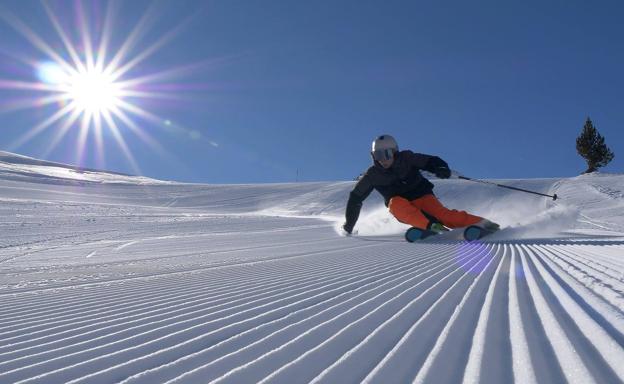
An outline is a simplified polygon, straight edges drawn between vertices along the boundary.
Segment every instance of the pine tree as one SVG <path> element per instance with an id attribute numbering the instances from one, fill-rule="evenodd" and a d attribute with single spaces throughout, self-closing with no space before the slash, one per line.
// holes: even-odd
<path id="1" fill-rule="evenodd" d="M 579 155 L 583 157 L 587 163 L 588 168 L 584 173 L 590 173 L 596 171 L 597 169 L 606 165 L 614 158 L 614 154 L 606 145 L 604 141 L 604 137 L 597 131 L 589 117 L 588 117 L 581 133 L 576 140 L 576 148 Z"/>

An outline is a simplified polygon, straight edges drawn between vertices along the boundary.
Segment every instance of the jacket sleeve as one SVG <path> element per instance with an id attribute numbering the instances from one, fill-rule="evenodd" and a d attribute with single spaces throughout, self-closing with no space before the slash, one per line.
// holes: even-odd
<path id="1" fill-rule="evenodd" d="M 365 174 L 358 182 L 350 193 L 346 209 L 345 216 L 346 218 L 345 227 L 352 231 L 358 219 L 364 201 L 370 194 L 373 190 L 373 186 L 368 175 Z"/>
<path id="2" fill-rule="evenodd" d="M 438 174 L 437 173 L 437 172 L 440 168 L 444 168 L 448 169 L 449 167 L 447 163 L 439 157 L 435 156 L 430 156 L 430 159 L 428 160 L 426 165 L 424 169 L 430 172 Z"/>
<path id="3" fill-rule="evenodd" d="M 411 152 L 409 157 L 411 164 L 420 169 L 430 172 L 435 173 L 438 168 L 448 168 L 448 164 L 438 156 L 434 156 L 418 153 Z"/>

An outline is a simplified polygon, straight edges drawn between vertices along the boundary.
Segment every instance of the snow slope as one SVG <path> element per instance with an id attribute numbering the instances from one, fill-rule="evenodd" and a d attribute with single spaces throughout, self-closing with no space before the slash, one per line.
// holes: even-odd
<path id="1" fill-rule="evenodd" d="M 616 383 L 624 381 L 624 176 L 599 174 L 566 179 L 502 180 L 498 182 L 561 196 L 557 201 L 465 181 L 436 179 L 436 193 L 445 204 L 484 215 L 502 224 L 504 229 L 486 241 L 473 243 L 434 240 L 414 245 L 402 241 L 404 226 L 391 218 L 376 195 L 368 199 L 357 227 L 359 235 L 345 238 L 336 232 L 352 182 L 263 185 L 191 185 L 75 168 L 4 153 L 0 158 L 0 383 L 201 383 L 306 383 L 405 383 L 478 383 Z"/>

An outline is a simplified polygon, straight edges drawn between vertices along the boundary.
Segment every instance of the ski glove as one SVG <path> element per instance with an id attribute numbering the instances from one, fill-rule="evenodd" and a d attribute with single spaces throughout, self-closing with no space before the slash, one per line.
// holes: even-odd
<path id="1" fill-rule="evenodd" d="M 445 179 L 449 178 L 451 175 L 451 170 L 447 167 L 443 166 L 439 166 L 441 167 L 436 168 L 434 172 L 434 173 L 438 178 Z"/>
<path id="2" fill-rule="evenodd" d="M 349 225 L 346 223 L 344 223 L 342 227 L 343 230 L 348 234 L 352 234 L 353 230 L 353 225 Z"/>

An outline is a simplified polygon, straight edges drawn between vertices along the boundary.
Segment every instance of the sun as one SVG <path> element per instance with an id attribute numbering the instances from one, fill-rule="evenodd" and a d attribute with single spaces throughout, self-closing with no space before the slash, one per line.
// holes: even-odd
<path id="1" fill-rule="evenodd" d="M 100 114 L 105 113 L 109 113 L 116 107 L 120 106 L 121 91 L 120 86 L 114 82 L 113 78 L 102 71 L 92 69 L 68 77 L 67 94 L 71 101 L 75 104 L 75 108 L 84 113 Z"/>
<path id="2" fill-rule="evenodd" d="M 53 62 L 45 62 L 38 65 L 38 76 L 41 81 L 52 86 L 55 86 L 60 98 L 65 100 L 72 105 L 72 110 L 86 115 L 97 115 L 110 114 L 114 110 L 122 105 L 122 101 L 124 92 L 124 86 L 120 83 L 115 82 L 114 77 L 102 69 L 96 68 L 87 69 L 83 64 L 81 70 L 73 68 L 67 73 L 61 66 Z"/>
<path id="3" fill-rule="evenodd" d="M 162 154 L 169 155 L 164 149 L 150 134 L 146 126 L 167 128 L 166 120 L 145 109 L 144 105 L 149 105 L 149 100 L 174 100 L 178 98 L 174 92 L 183 85 L 167 82 L 173 78 L 190 72 L 189 68 L 200 68 L 196 63 L 153 73 L 140 73 L 137 68 L 179 33 L 184 23 L 164 33 L 160 33 L 157 40 L 136 51 L 147 32 L 148 26 L 153 17 L 153 9 L 148 9 L 117 48 L 111 47 L 114 15 L 117 11 L 113 2 L 109 2 L 105 13 L 81 6 L 76 7 L 74 17 L 64 12 L 66 23 L 61 20 L 47 2 L 41 2 L 56 35 L 43 38 L 16 16 L 3 9 L 0 18 L 30 42 L 45 58 L 28 60 L 38 81 L 21 81 L 0 78 L 0 88 L 40 95 L 29 99 L 19 98 L 2 103 L 3 110 L 38 108 L 54 105 L 58 107 L 54 113 L 27 131 L 11 145 L 10 149 L 17 148 L 53 126 L 55 132 L 44 157 L 57 147 L 64 137 L 73 131 L 77 141 L 76 162 L 81 165 L 89 137 L 93 137 L 99 165 L 104 160 L 104 129 L 108 131 L 128 160 L 137 174 L 141 173 L 124 137 L 125 132 L 130 132 Z M 79 23 L 79 33 L 70 33 L 75 19 Z M 98 26 L 99 30 L 91 31 L 89 25 Z M 71 41 L 70 36 L 77 37 L 80 41 Z M 102 16 L 101 20 L 92 22 L 98 15 Z"/>

